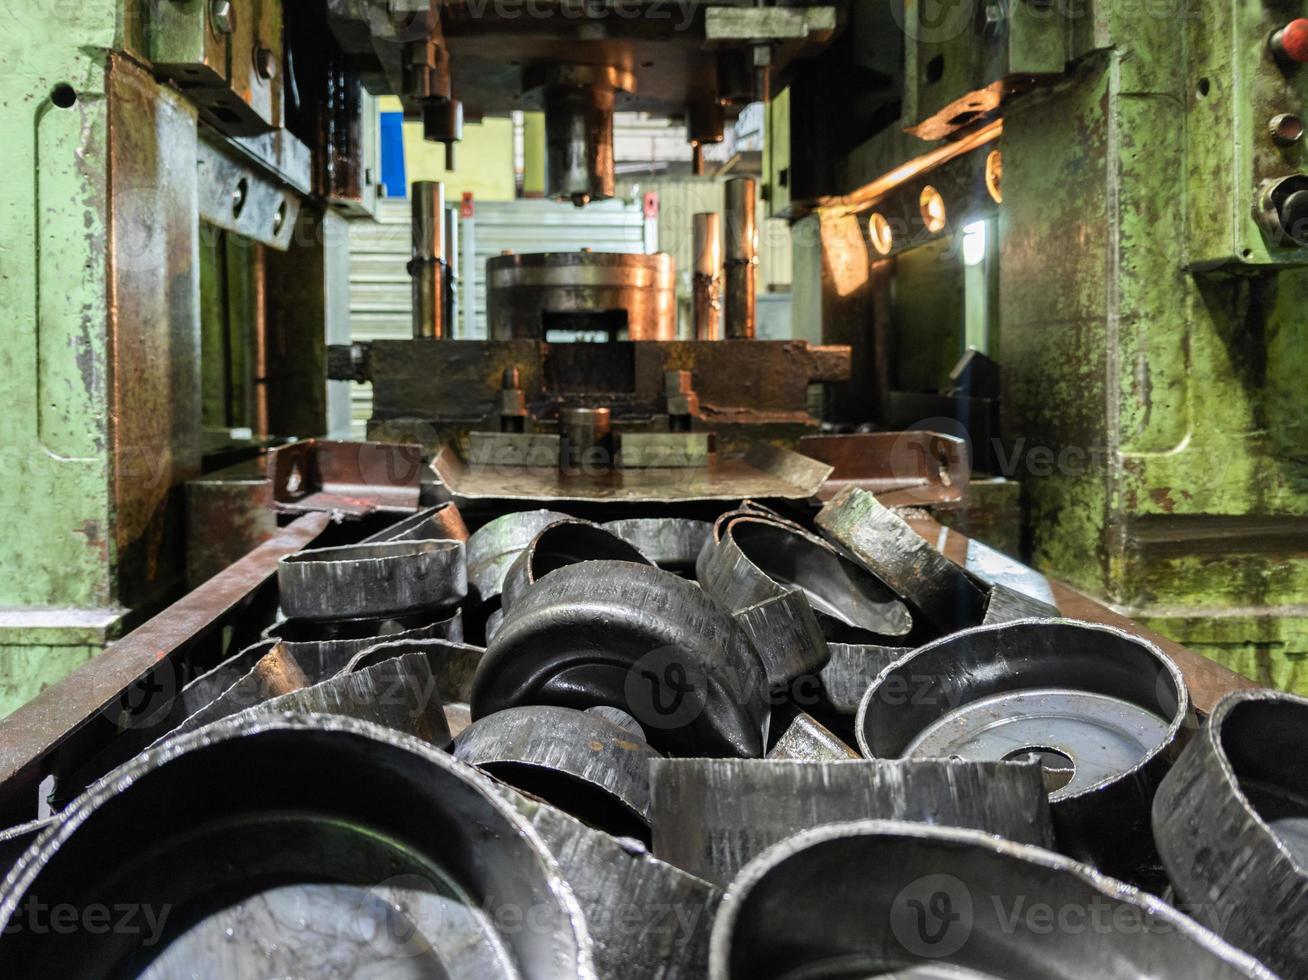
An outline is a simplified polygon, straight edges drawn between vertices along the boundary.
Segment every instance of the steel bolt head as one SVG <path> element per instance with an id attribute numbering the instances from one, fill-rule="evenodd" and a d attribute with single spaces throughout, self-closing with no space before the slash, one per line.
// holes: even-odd
<path id="1" fill-rule="evenodd" d="M 1303 120 L 1296 115 L 1289 113 L 1281 113 L 1272 117 L 1269 123 L 1269 129 L 1272 139 L 1278 146 L 1287 147 L 1297 144 L 1302 140 L 1305 130 Z"/>
<path id="2" fill-rule="evenodd" d="M 234 33 L 235 25 L 235 8 L 231 0 L 211 0 L 209 8 L 210 17 L 214 30 L 218 33 L 225 35 L 230 35 Z"/>

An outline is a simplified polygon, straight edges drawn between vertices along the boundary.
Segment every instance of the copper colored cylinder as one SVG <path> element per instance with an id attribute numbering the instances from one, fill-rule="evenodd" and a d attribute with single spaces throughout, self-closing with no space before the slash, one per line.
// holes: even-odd
<path id="1" fill-rule="evenodd" d="M 756 330 L 756 283 L 757 263 L 756 184 L 753 178 L 733 178 L 726 183 L 726 243 L 725 254 L 726 309 L 725 334 L 728 339 L 754 339 Z"/>
<path id="2" fill-rule="evenodd" d="M 412 225 L 412 252 L 408 270 L 412 278 L 413 316 L 413 334 L 415 338 L 445 339 L 449 336 L 446 320 L 447 266 L 446 262 L 444 190 L 442 182 L 414 181 L 411 187 Z"/>
<path id="3" fill-rule="evenodd" d="M 693 282 L 695 340 L 706 341 L 722 339 L 721 312 L 722 263 L 720 237 L 720 215 L 711 212 L 694 214 L 693 219 L 693 237 L 694 259 Z"/>

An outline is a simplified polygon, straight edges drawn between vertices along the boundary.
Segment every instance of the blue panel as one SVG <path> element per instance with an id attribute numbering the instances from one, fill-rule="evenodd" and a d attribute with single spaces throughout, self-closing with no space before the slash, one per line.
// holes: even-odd
<path id="1" fill-rule="evenodd" d="M 398 111 L 380 113 L 381 174 L 382 192 L 387 197 L 407 197 L 407 185 L 402 129 L 403 113 Z"/>

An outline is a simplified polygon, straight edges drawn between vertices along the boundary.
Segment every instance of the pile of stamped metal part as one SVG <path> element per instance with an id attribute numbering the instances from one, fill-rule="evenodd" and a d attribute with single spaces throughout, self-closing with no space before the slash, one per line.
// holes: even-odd
<path id="1" fill-rule="evenodd" d="M 866 491 L 848 488 L 815 514 L 744 502 L 710 522 L 658 513 L 601 524 L 546 510 L 501 514 L 471 533 L 452 503 L 420 513 L 357 545 L 305 551 L 283 559 L 278 575 L 283 615 L 263 640 L 180 690 L 164 733 L 61 808 L 12 866 L 0 892 L 0 958 L 6 977 L 527 977 L 1086 977 L 1218 978 L 1308 974 L 1308 701 L 1267 691 L 1233 693 L 1200 726 L 1179 669 L 1150 642 L 1116 628 L 1062 619 L 1047 601 L 957 567 Z M 86 910 L 104 908 L 111 919 L 92 929 Z M 74 928 L 53 924 L 63 908 Z"/>

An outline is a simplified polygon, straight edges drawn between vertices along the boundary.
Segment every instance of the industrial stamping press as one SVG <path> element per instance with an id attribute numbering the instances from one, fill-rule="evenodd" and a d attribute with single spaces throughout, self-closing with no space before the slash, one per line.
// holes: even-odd
<path id="1" fill-rule="evenodd" d="M 922 4 L 324 2 L 111 0 L 22 25 L 1 75 L 6 165 L 34 177 L 0 212 L 16 230 L 0 269 L 15 291 L 14 374 L 34 378 L 4 423 L 22 464 L 0 470 L 0 485 L 48 535 L 19 530 L 0 578 L 0 637 L 30 665 L 31 700 L 0 720 L 0 966 L 5 977 L 797 978 L 890 976 L 1267 978 L 1308 976 L 1308 768 L 1294 751 L 1308 731 L 1308 701 L 1237 674 L 1176 639 L 1243 666 L 1244 635 L 1293 650 L 1301 625 L 1303 486 L 1297 444 L 1307 193 L 1300 118 L 1308 37 L 1302 6 L 1214 4 L 1201 18 L 1104 0 L 1076 9 L 1033 3 L 967 4 L 935 21 Z M 455 168 L 465 122 L 518 111 L 543 112 L 546 196 L 582 208 L 616 196 L 615 112 L 683 118 L 694 173 L 746 104 L 762 103 L 770 144 L 760 177 L 724 181 L 720 210 L 694 216 L 689 321 L 681 324 L 671 255 L 551 250 L 493 256 L 485 266 L 486 337 L 456 330 L 455 238 L 441 183 L 415 180 L 410 192 L 412 337 L 354 344 L 339 326 L 340 225 L 377 207 L 363 102 L 386 92 Z M 794 229 L 796 339 L 764 340 L 757 331 L 758 207 Z M 373 386 L 367 442 L 325 439 L 334 400 L 360 381 Z M 205 451 L 201 419 L 213 411 L 252 438 Z M 1290 657 L 1261 679 L 1292 686 Z M 214 357 L 226 382 L 209 405 Z"/>

